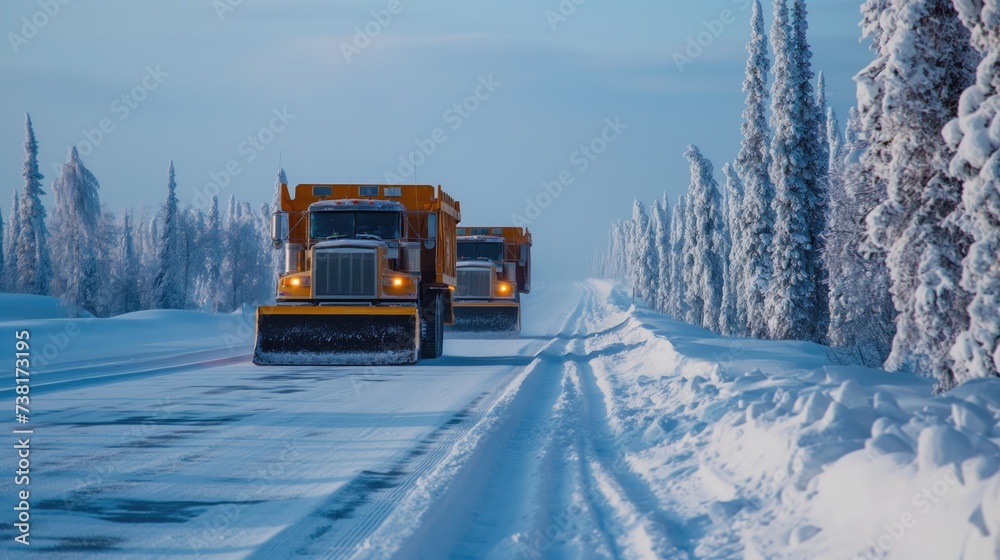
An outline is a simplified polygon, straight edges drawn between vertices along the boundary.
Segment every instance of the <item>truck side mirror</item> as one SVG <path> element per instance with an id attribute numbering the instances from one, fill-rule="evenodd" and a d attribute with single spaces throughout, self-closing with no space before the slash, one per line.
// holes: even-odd
<path id="1" fill-rule="evenodd" d="M 427 222 L 427 239 L 435 239 L 438 234 L 438 218 L 436 214 L 429 214 Z"/>
<path id="2" fill-rule="evenodd" d="M 278 247 L 288 239 L 289 233 L 289 220 L 288 213 L 283 211 L 277 211 L 272 214 L 272 231 L 271 236 L 275 247 Z"/>
<path id="3" fill-rule="evenodd" d="M 427 223 L 427 227 L 426 238 L 424 242 L 424 247 L 427 249 L 434 249 L 436 244 L 436 240 L 438 236 L 438 217 L 435 213 L 428 214 Z"/>

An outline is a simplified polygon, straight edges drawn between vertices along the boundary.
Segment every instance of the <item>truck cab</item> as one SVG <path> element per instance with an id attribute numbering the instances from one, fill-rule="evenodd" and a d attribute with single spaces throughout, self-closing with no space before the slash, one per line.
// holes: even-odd
<path id="1" fill-rule="evenodd" d="M 526 229 L 513 227 L 458 228 L 458 277 L 456 290 L 454 295 L 455 323 L 449 330 L 456 332 L 472 332 L 508 334 L 516 334 L 520 329 L 520 296 L 530 292 L 530 258 L 531 236 Z"/>

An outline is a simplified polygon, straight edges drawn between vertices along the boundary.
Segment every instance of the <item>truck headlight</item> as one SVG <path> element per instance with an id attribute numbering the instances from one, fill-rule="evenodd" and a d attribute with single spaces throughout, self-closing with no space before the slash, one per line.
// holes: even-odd
<path id="1" fill-rule="evenodd" d="M 292 288 L 309 287 L 311 284 L 310 276 L 306 275 L 293 275 L 282 278 L 281 285 L 284 288 Z"/>
<path id="2" fill-rule="evenodd" d="M 400 289 L 408 287 L 411 285 L 412 281 L 411 277 L 407 276 L 393 275 L 388 275 L 383 277 L 383 287 L 397 288 Z"/>
<path id="3" fill-rule="evenodd" d="M 495 295 L 499 297 L 513 297 L 514 293 L 513 285 L 509 283 L 505 282 L 497 282 L 495 286 Z"/>

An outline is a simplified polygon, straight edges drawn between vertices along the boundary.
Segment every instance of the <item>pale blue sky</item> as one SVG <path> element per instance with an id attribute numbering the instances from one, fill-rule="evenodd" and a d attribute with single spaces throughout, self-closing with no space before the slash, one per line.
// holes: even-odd
<path id="1" fill-rule="evenodd" d="M 715 163 L 717 180 L 738 149 L 743 95 L 741 91 L 750 11 L 745 0 L 672 1 L 586 0 L 553 30 L 545 11 L 559 9 L 559 1 L 464 2 L 456 0 L 402 0 L 390 23 L 377 30 L 372 11 L 387 10 L 389 0 L 355 2 L 218 0 L 67 2 L 54 17 L 41 16 L 39 0 L 3 1 L 0 26 L 7 39 L 0 51 L 0 201 L 6 218 L 11 190 L 20 188 L 24 111 L 32 113 L 46 188 L 55 177 L 53 162 L 64 162 L 69 145 L 79 144 L 84 161 L 102 183 L 101 200 L 111 209 L 158 204 L 164 195 L 167 161 L 175 159 L 181 201 L 193 205 L 215 175 L 221 183 L 228 164 L 239 166 L 222 192 L 256 204 L 270 199 L 279 155 L 291 182 L 382 182 L 414 148 L 415 139 L 445 138 L 415 171 L 417 182 L 439 184 L 462 201 L 465 224 L 506 224 L 565 169 L 574 180 L 531 224 L 536 246 L 536 271 L 542 276 L 581 275 L 592 246 L 604 246 L 609 222 L 629 215 L 633 196 L 649 201 L 666 190 L 672 201 L 689 183 L 683 148 L 693 142 Z M 812 0 L 809 4 L 815 68 L 827 73 L 830 101 L 843 118 L 854 101 L 852 75 L 869 62 L 869 52 L 858 40 L 858 0 Z M 728 9 L 734 18 L 682 73 L 672 57 Z M 629 125 L 585 170 L 571 160 L 575 151 L 602 134 L 608 118 Z M 367 25 L 379 33 L 348 62 L 341 48 Z M 449 110 L 490 78 L 499 85 L 480 87 L 478 107 L 464 118 Z M 48 21 L 26 42 L 11 38 L 25 27 L 22 18 Z M 102 118 L 109 133 L 91 150 L 84 131 L 100 128 Z M 256 147 L 246 139 L 272 124 L 279 132 L 263 131 Z M 121 101 L 134 90 L 143 100 Z M 234 5 L 232 10 L 218 16 L 216 7 Z M 273 113 L 285 110 L 287 125 Z"/>

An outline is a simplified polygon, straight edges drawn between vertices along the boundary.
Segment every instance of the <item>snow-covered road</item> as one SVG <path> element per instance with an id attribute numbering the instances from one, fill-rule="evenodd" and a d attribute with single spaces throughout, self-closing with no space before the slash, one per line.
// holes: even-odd
<path id="1" fill-rule="evenodd" d="M 604 281 L 549 286 L 525 299 L 525 328 L 520 339 L 449 339 L 445 358 L 407 367 L 255 367 L 248 362 L 252 337 L 242 314 L 219 316 L 185 312 L 144 312 L 109 320 L 13 319 L 0 315 L 0 328 L 28 328 L 49 364 L 32 379 L 31 548 L 13 542 L 14 528 L 3 518 L 0 557 L 99 558 L 566 558 L 1000 558 L 1000 384 L 989 379 L 936 398 L 927 380 L 831 363 L 828 350 L 814 344 L 726 339 L 635 307 L 622 289 Z M 0 480 L 0 496 L 10 502 L 17 492 L 11 476 Z M 2 464 L 17 464 L 6 445 Z"/>
<path id="2" fill-rule="evenodd" d="M 183 336 L 171 350 L 152 348 L 100 351 L 74 334 L 76 359 L 65 358 L 35 378 L 32 502 L 32 548 L 52 557 L 105 553 L 111 556 L 154 557 L 198 554 L 203 557 L 282 557 L 292 554 L 335 557 L 391 554 L 398 547 L 426 554 L 404 541 L 423 512 L 437 520 L 439 507 L 454 495 L 453 477 L 483 482 L 488 478 L 482 469 L 503 470 L 526 462 L 510 449 L 488 466 L 481 464 L 484 443 L 520 430 L 540 412 L 552 417 L 553 389 L 559 388 L 563 357 L 575 344 L 572 335 L 586 332 L 583 285 L 550 291 L 528 310 L 528 325 L 520 339 L 449 341 L 445 358 L 410 367 L 262 368 L 248 364 L 249 337 L 239 335 L 240 325 L 224 324 L 222 334 L 191 333 L 203 342 L 208 337 L 228 345 L 182 353 Z M 432 538 L 438 551 L 449 545 L 438 538 L 449 531 L 429 522 L 413 539 Z M 496 534 L 478 522 L 466 536 Z M 96 335 L 94 340 L 113 345 L 115 332 Z M 99 320 L 76 329 L 88 336 Z M 446 487 L 452 488 L 443 501 L 435 498 Z M 502 487 L 492 484 L 480 490 L 494 493 Z M 513 406 L 531 411 L 523 419 Z M 7 553 L 19 550 L 6 538 Z M 13 495 L 14 489 L 6 479 L 3 488 Z M 371 536 L 381 530 L 392 536 Z"/>

